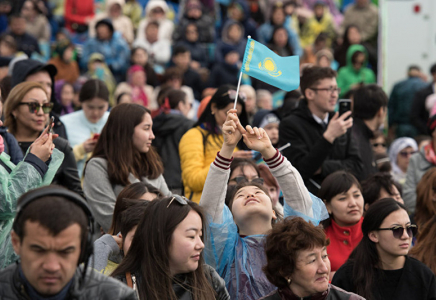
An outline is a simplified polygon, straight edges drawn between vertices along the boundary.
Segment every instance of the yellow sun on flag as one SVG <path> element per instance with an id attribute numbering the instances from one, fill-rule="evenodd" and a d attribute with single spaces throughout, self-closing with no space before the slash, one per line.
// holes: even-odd
<path id="1" fill-rule="evenodd" d="M 263 65 L 263 67 L 261 62 L 259 62 L 258 67 L 259 65 L 259 69 L 266 71 L 270 76 L 277 77 L 281 75 L 282 75 L 282 73 L 281 71 L 277 71 L 277 66 L 273 59 L 269 57 L 268 57 L 264 59 Z"/>

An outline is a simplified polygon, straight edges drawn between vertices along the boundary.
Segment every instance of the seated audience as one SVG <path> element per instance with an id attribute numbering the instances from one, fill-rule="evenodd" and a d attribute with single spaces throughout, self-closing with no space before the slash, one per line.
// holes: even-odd
<path id="1" fill-rule="evenodd" d="M 368 178 L 362 182 L 362 191 L 363 197 L 365 201 L 365 211 L 374 203 L 379 200 L 385 198 L 392 198 L 400 203 L 404 204 L 402 197 L 402 192 L 401 185 L 393 180 L 392 176 L 388 173 L 375 173 Z"/>

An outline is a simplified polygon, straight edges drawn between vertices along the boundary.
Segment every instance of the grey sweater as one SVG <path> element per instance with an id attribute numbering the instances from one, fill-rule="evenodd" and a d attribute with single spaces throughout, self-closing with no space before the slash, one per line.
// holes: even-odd
<path id="1" fill-rule="evenodd" d="M 111 185 L 107 171 L 107 160 L 102 158 L 92 158 L 87 164 L 85 172 L 83 189 L 87 200 L 95 219 L 102 227 L 105 232 L 108 232 L 111 225 L 113 212 L 117 196 L 125 186 L 119 185 Z M 152 185 L 160 190 L 165 195 L 169 195 L 171 194 L 162 175 L 155 179 L 150 179 L 143 177 L 141 181 Z M 129 174 L 129 179 L 130 183 L 141 182 L 133 174 Z"/>
<path id="2" fill-rule="evenodd" d="M 272 174 L 277 180 L 282 191 L 286 202 L 293 209 L 310 217 L 313 217 L 312 204 L 312 200 L 308 191 L 304 184 L 301 176 L 298 172 L 287 159 L 277 152 L 276 156 L 270 160 L 266 161 Z M 227 188 L 227 184 L 230 174 L 230 161 L 220 158 L 219 154 L 212 164 L 208 173 L 200 202 L 200 206 L 204 208 L 206 212 L 212 219 L 214 223 L 222 223 L 222 215 L 225 203 L 225 199 Z"/>

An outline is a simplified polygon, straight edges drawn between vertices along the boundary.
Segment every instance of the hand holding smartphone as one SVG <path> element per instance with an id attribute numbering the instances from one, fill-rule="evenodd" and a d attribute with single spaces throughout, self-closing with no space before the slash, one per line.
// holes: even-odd
<path id="1" fill-rule="evenodd" d="M 340 99 L 338 103 L 339 107 L 339 116 L 340 116 L 349 111 L 351 111 L 351 100 L 349 99 Z M 347 120 L 349 118 L 348 116 Z"/>

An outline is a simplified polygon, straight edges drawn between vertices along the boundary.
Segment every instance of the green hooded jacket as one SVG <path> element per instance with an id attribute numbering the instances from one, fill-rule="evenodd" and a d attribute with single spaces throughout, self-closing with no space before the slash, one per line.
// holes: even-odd
<path id="1" fill-rule="evenodd" d="M 350 89 L 353 85 L 358 84 L 362 82 L 366 84 L 375 83 L 376 81 L 375 75 L 373 71 L 366 67 L 367 63 L 368 55 L 366 49 L 361 45 L 353 45 L 349 47 L 346 55 L 347 65 L 339 69 L 337 80 L 338 87 L 341 88 L 340 98 L 344 96 Z M 362 51 L 365 55 L 365 62 L 363 66 L 358 70 L 355 69 L 352 63 L 352 55 L 357 51 Z"/>

